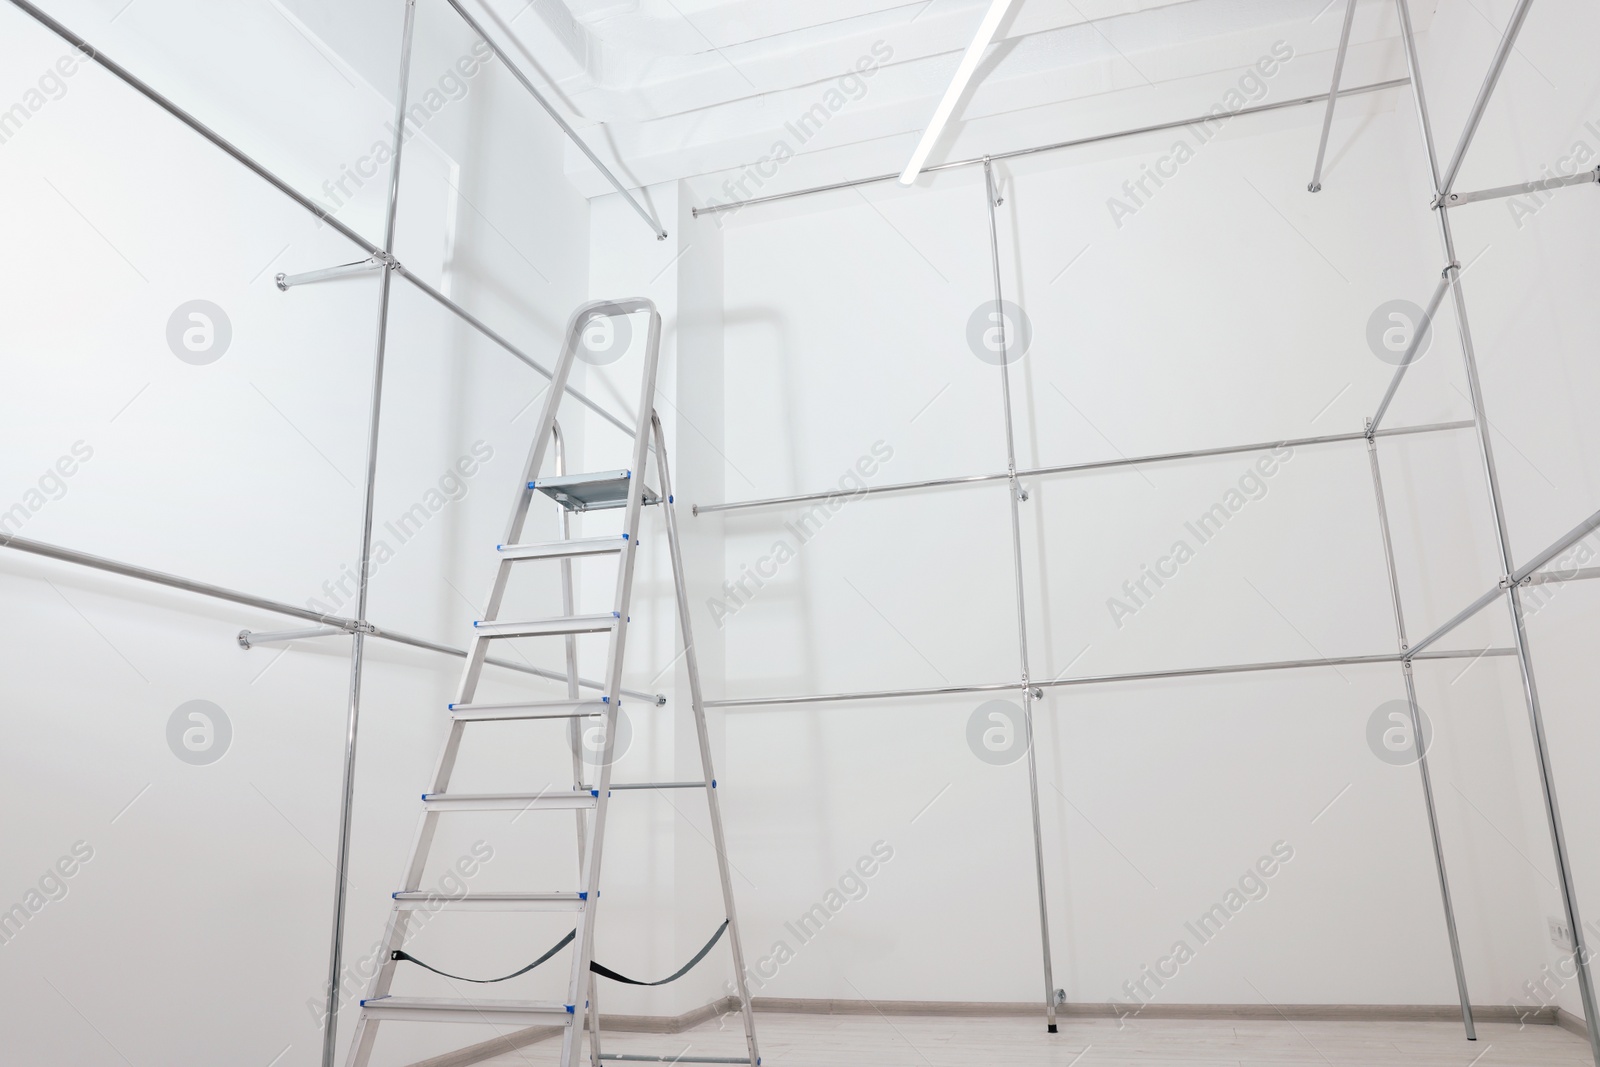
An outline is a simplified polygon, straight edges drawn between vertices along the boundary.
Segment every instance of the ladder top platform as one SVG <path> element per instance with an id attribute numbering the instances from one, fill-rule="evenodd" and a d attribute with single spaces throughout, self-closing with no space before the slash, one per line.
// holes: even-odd
<path id="1" fill-rule="evenodd" d="M 543 478 L 529 483 L 529 488 L 538 490 L 556 501 L 570 511 L 590 511 L 623 508 L 626 504 L 633 472 L 626 470 L 605 471 Z M 648 506 L 660 503 L 660 497 L 646 486 L 644 490 L 643 503 Z"/>

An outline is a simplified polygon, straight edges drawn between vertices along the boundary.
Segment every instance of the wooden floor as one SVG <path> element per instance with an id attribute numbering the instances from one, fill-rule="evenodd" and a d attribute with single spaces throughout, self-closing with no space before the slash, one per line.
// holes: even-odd
<path id="1" fill-rule="evenodd" d="M 1062 1020 L 1061 1034 L 1049 1035 L 1031 1019 L 830 1016 L 762 1013 L 757 1018 L 763 1063 L 768 1067 L 982 1067 L 993 1065 L 1036 1067 L 1131 1067 L 1192 1065 L 1250 1067 L 1593 1067 L 1586 1041 L 1555 1025 L 1479 1023 L 1477 1042 L 1465 1042 L 1459 1024 L 1427 1022 L 1404 1023 L 1138 1020 L 1119 1026 L 1115 1020 Z M 607 1053 L 704 1056 L 742 1056 L 743 1040 L 734 1017 L 723 1030 L 714 1022 L 678 1035 L 616 1034 L 605 1043 Z M 560 1042 L 544 1042 L 485 1062 L 493 1067 L 531 1067 L 557 1062 Z"/>

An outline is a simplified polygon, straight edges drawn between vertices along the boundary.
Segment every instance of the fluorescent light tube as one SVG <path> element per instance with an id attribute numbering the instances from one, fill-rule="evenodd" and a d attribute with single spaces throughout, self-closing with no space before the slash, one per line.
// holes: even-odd
<path id="1" fill-rule="evenodd" d="M 899 179 L 901 183 L 908 186 L 914 183 L 978 66 L 987 48 L 992 42 L 1001 22 L 1017 0 L 993 0 L 979 27 L 976 35 L 963 56 L 951 83 L 936 109 L 929 124 Z"/>

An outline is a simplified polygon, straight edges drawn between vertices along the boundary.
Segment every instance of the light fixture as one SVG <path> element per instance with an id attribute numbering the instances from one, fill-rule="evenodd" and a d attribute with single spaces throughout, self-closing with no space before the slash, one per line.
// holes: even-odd
<path id="1" fill-rule="evenodd" d="M 951 83 L 942 98 L 899 180 L 905 186 L 914 184 L 928 157 L 976 70 L 984 52 L 992 41 L 1002 20 L 1017 0 L 993 0 L 974 37 L 962 58 Z"/>

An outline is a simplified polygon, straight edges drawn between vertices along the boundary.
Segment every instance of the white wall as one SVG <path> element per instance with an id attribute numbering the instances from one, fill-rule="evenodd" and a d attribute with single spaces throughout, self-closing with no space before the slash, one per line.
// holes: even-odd
<path id="1" fill-rule="evenodd" d="M 1360 430 L 1392 373 L 1366 346 L 1368 316 L 1390 298 L 1424 302 L 1442 266 L 1409 96 L 1398 90 L 1341 103 L 1321 195 L 1306 194 L 1320 108 L 1239 119 L 1202 146 L 1193 133 L 1163 134 L 998 166 L 1003 284 L 1032 317 L 1034 346 L 1012 373 L 1019 465 L 1038 465 Z M 1156 1002 L 1452 1003 L 1455 995 L 1416 770 L 1379 761 L 1365 739 L 1370 716 L 1403 693 L 1397 667 L 1380 665 L 1052 690 L 1038 712 L 1041 795 L 1057 982 L 1074 1002 L 1116 999 L 1181 938 L 1197 951 Z M 965 734 L 979 697 L 730 710 L 723 778 L 753 965 L 794 952 L 757 993 L 801 997 L 1024 1000 L 1038 996 L 1038 948 L 1024 764 L 995 768 L 973 758 Z M 926 179 L 913 191 L 878 184 L 694 222 L 723 246 L 725 336 L 724 458 L 712 460 L 728 501 L 831 489 L 880 441 L 893 452 L 866 480 L 892 482 L 1005 469 L 998 376 L 964 341 L 969 315 L 991 296 L 981 175 L 975 168 Z M 1393 652 L 1395 639 L 1365 445 L 1298 447 L 1179 574 L 1120 624 L 1107 605 L 1251 471 L 1256 454 L 1029 481 L 1023 541 L 1034 677 Z M 1018 671 L 1005 490 L 992 486 L 852 500 L 799 547 L 790 508 L 693 520 L 725 535 L 724 577 L 771 573 L 754 594 L 697 601 L 696 628 L 725 642 L 730 697 L 1004 682 Z M 1474 235 L 1507 209 L 1490 204 L 1459 224 L 1467 284 L 1519 558 L 1526 558 L 1592 510 L 1589 431 L 1576 416 L 1590 390 L 1572 342 L 1586 334 L 1575 248 L 1592 192 L 1574 189 L 1539 214 L 1540 235 Z M 1506 1004 L 1548 959 L 1549 851 L 1514 659 L 1418 664 L 1419 696 L 1437 732 L 1433 774 L 1473 1000 Z M 1409 633 L 1415 641 L 1495 581 L 1498 569 L 1474 438 L 1457 431 L 1380 442 Z M 1582 132 L 1583 71 L 1553 7 L 1530 30 L 1478 148 L 1489 162 L 1465 171 L 1461 189 L 1528 178 Z M 1584 752 L 1576 632 L 1588 592 L 1569 586 L 1533 628 L 1561 770 Z M 1492 49 L 1493 33 L 1468 6 L 1446 4 L 1424 60 L 1442 144 L 1449 145 Z M 1391 427 L 1468 416 L 1455 323 L 1445 315 L 1389 416 Z M 1280 840 L 1295 853 L 1221 935 L 1202 946 L 1186 928 Z M 791 926 L 881 840 L 895 852 L 817 936 L 802 940 Z M 1107 202 L 1181 140 L 1199 151 L 1119 225 Z M 1583 782 L 1563 777 L 1580 884 L 1588 886 Z M 1459 631 L 1449 648 L 1510 643 L 1498 608 Z M 1540 145 L 1507 159 L 1517 106 L 1539 112 Z M 1303 63 L 1270 85 L 1270 100 L 1307 92 Z M 1389 77 L 1401 59 L 1392 45 L 1365 65 Z M 719 198 L 722 174 L 692 184 Z"/>
<path id="2" fill-rule="evenodd" d="M 11 532 L 300 604 L 315 600 L 347 616 L 359 541 L 378 283 L 371 276 L 278 292 L 272 276 L 359 259 L 361 252 L 105 72 L 91 65 L 43 88 L 46 99 L 0 147 L 0 183 L 10 211 L 3 283 L 0 511 L 26 505 Z M 349 640 L 341 638 L 243 652 L 233 635 L 299 623 L 8 552 L 2 554 L 5 774 L 20 801 L 5 818 L 0 898 L 9 909 L 79 840 L 94 854 L 0 951 L 10 1057 L 28 1062 L 317 1063 L 345 721 Z M 516 84 L 493 64 L 460 81 L 444 81 L 473 44 L 444 4 L 421 4 L 412 95 L 430 110 L 407 150 L 398 257 L 546 363 L 568 312 L 586 296 L 588 207 L 560 174 L 558 134 Z M 490 578 L 489 561 L 519 476 L 543 379 L 397 280 L 378 463 L 377 535 L 394 553 L 374 575 L 370 617 L 380 625 L 459 645 Z M 393 73 L 346 65 L 340 55 L 367 56 L 347 32 L 398 42 L 400 4 L 384 6 L 391 25 L 298 24 L 290 7 L 72 0 L 48 10 L 373 240 L 382 240 L 383 178 L 351 179 L 392 121 Z M 442 733 L 460 661 L 370 641 L 364 697 L 347 954 L 359 962 L 380 935 Z M 67 47 L 10 5 L 0 12 L 0 100 L 21 103 Z M 480 889 L 526 886 L 531 840 L 503 824 L 440 835 L 444 867 L 484 838 L 496 853 L 471 880 Z M 218 303 L 232 321 L 232 347 L 206 367 L 180 362 L 165 341 L 168 315 L 195 297 Z M 209 767 L 184 764 L 167 748 L 168 717 L 194 698 L 221 706 L 233 729 L 227 755 Z M 411 947 L 465 973 L 502 973 L 526 962 L 527 946 L 511 939 L 451 938 L 443 925 L 435 919 Z M 462 775 L 508 775 L 551 746 L 507 734 L 463 754 Z M 488 1030 L 413 1030 L 382 1045 L 381 1063 L 400 1063 L 488 1036 Z M 40 478 L 80 440 L 93 454 L 61 483 Z M 493 691 L 556 694 L 520 675 L 490 672 Z M 386 526 L 420 502 L 429 518 L 403 541 Z M 452 469 L 475 449 L 493 455 L 462 479 Z M 518 595 L 555 613 L 549 582 Z M 553 942 L 560 916 L 524 936 Z M 560 760 L 536 771 L 568 779 Z"/>
<path id="3" fill-rule="evenodd" d="M 97 68 L 63 80 L 0 147 L 6 200 L 31 207 L 7 233 L 0 511 L 23 503 L 28 537 L 341 612 L 358 542 L 376 288 L 372 277 L 278 293 L 271 276 L 358 258 L 348 244 Z M 0 907 L 21 901 L 78 841 L 94 854 L 0 951 L 15 1054 L 28 1060 L 313 1063 L 317 1052 L 348 664 L 344 639 L 244 653 L 232 636 L 289 622 L 11 553 L 0 556 L 10 782 Z M 833 488 L 864 460 L 872 483 L 1004 469 L 997 373 L 967 349 L 968 318 L 991 295 L 982 189 L 975 170 L 741 212 L 724 226 L 688 215 L 725 177 L 647 191 L 672 238 L 658 244 L 614 196 L 585 205 L 559 173 L 560 142 L 516 85 L 491 64 L 459 94 L 440 80 L 472 44 L 440 4 L 422 4 L 413 93 L 441 101 L 408 151 L 399 257 L 539 358 L 550 359 L 567 313 L 587 296 L 649 295 L 666 317 L 659 397 L 683 505 Z M 1037 330 L 1031 352 L 1012 369 L 1019 463 L 1025 466 L 1358 429 L 1389 378 L 1363 340 L 1368 315 L 1385 299 L 1424 300 L 1441 265 L 1408 97 L 1397 91 L 1340 105 L 1322 194 L 1305 194 L 1320 113 L 1306 108 L 1232 123 L 1118 228 L 1106 201 L 1172 148 L 1167 135 L 999 167 L 1003 283 Z M 1454 995 L 1415 772 L 1375 760 L 1365 736 L 1372 711 L 1403 693 L 1393 666 L 1360 667 L 1052 690 L 1039 709 L 1039 763 L 1057 983 L 1077 1002 L 1117 998 L 1182 937 L 1198 950 L 1157 1002 L 1449 1003 Z M 712 723 L 750 958 L 763 996 L 1031 1000 L 1040 992 L 1025 772 L 976 760 L 966 730 L 979 701 L 964 697 L 727 712 Z M 1247 473 L 1255 455 L 1030 481 L 1022 531 L 1034 676 L 1392 651 L 1394 638 L 1363 446 L 1297 448 L 1214 541 L 1120 627 L 1106 604 Z M 695 626 L 711 696 L 789 694 L 1011 680 L 1018 656 L 1004 489 L 992 486 L 850 501 L 744 604 L 721 589 L 770 557 L 794 511 L 683 518 Z M 482 593 L 543 380 L 400 283 L 394 310 L 379 461 L 378 532 L 442 485 L 456 495 L 377 572 L 370 616 L 380 624 L 457 644 Z M 49 9 L 313 197 L 361 163 L 390 117 L 380 29 L 314 4 L 196 11 L 162 0 L 71 0 Z M 1594 509 L 1593 432 L 1581 416 L 1597 385 L 1578 354 L 1593 325 L 1580 274 L 1593 190 L 1569 189 L 1518 225 L 1501 203 L 1454 214 L 1516 553 L 1522 560 Z M 1494 659 L 1418 665 L 1419 694 L 1437 729 L 1435 780 L 1474 1001 L 1531 1004 L 1521 986 L 1555 960 L 1542 921 L 1558 904 L 1515 664 Z M 378 938 L 442 731 L 456 661 L 370 643 L 347 951 L 358 962 Z M 721 914 L 699 801 L 626 795 L 615 807 L 600 958 L 641 975 L 665 973 L 697 948 Z M 1409 631 L 1419 637 L 1495 580 L 1495 555 L 1473 440 L 1460 431 L 1381 443 Z M 1591 13 L 1568 3 L 1535 10 L 1460 187 L 1523 180 L 1600 133 L 1578 46 Z M 1581 893 L 1596 913 L 1586 664 L 1581 643 L 1593 590 L 1565 585 L 1530 625 Z M 564 931 L 559 917 L 461 916 L 428 923 L 411 950 L 472 975 L 511 971 Z M 1441 145 L 1451 145 L 1495 40 L 1471 6 L 1450 2 L 1430 22 L 1423 57 Z M 439 836 L 445 862 L 490 843 L 475 888 L 543 886 L 571 828 L 484 820 Z M 662 529 L 650 517 L 627 684 L 680 696 Z M 618 780 L 686 779 L 698 760 L 682 700 L 636 712 Z M 486 789 L 569 775 L 547 735 L 507 731 L 463 752 L 460 781 Z M 1465 416 L 1455 324 L 1447 320 L 1395 403 L 1392 426 Z M 65 47 L 23 15 L 3 10 L 0 105 L 24 101 Z M 171 309 L 199 297 L 227 309 L 233 347 L 208 367 L 179 362 L 164 339 Z M 192 767 L 167 749 L 168 718 L 193 698 L 223 707 L 234 739 L 218 763 Z M 1202 947 L 1185 930 L 1281 840 L 1295 853 L 1221 935 Z M 607 1011 L 679 1013 L 722 993 L 721 954 L 676 988 L 604 993 Z M 380 1063 L 400 1063 L 489 1036 L 489 1030 L 409 1028 L 381 1044 Z M 625 464 L 624 441 L 590 416 L 568 421 L 573 470 Z M 1211 102 L 1227 86 L 1215 80 L 1108 103 L 1139 122 Z M 638 348 L 581 383 L 615 412 L 635 413 Z M 382 180 L 367 180 L 339 214 L 372 239 L 382 232 Z M 1509 640 L 1494 608 L 1458 634 L 1454 648 Z M 1275 100 L 1311 91 L 1324 75 L 1296 64 L 1270 85 Z M 1393 75 L 1399 55 L 1374 43 L 1355 58 L 1362 79 Z M 447 472 L 480 441 L 494 455 L 458 489 Z M 58 483 L 42 476 L 80 440 L 94 454 Z M 535 580 L 510 603 L 549 613 L 554 587 Z M 818 936 L 785 925 L 849 896 Z M 401 990 L 449 995 L 450 984 L 408 973 Z M 583 601 L 607 599 L 608 575 L 584 571 Z M 493 693 L 554 692 L 496 672 Z M 551 974 L 502 995 L 549 995 Z"/>

